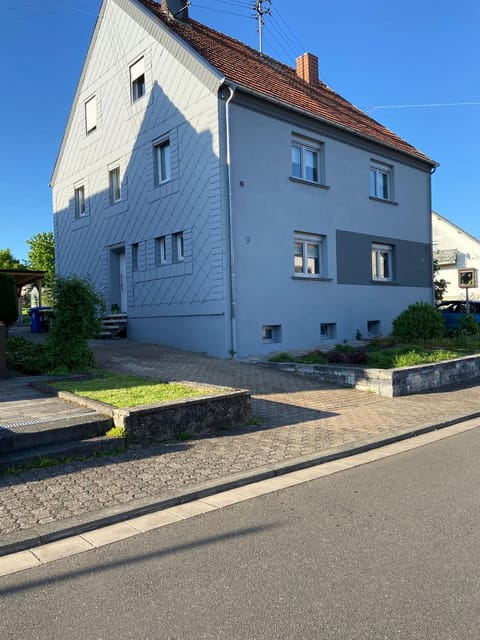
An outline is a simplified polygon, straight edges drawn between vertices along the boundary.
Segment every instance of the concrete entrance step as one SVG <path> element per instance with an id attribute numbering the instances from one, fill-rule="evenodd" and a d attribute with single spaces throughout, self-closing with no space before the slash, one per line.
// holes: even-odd
<path id="1" fill-rule="evenodd" d="M 8 470 L 21 469 L 30 465 L 38 465 L 39 467 L 50 466 L 50 463 L 72 458 L 91 457 L 102 454 L 114 453 L 125 450 L 125 440 L 122 438 L 102 436 L 84 440 L 63 442 L 14 451 L 10 453 L 6 453 L 0 454 L 0 474 Z"/>
<path id="2" fill-rule="evenodd" d="M 37 463 L 41 466 L 47 461 L 76 457 L 91 456 L 125 449 L 125 440 L 121 438 L 111 438 L 106 436 L 107 431 L 114 426 L 112 418 L 101 415 L 94 412 L 84 413 L 68 417 L 44 419 L 33 419 L 18 423 L 0 426 L 0 473 L 12 468 L 22 467 L 31 463 Z"/>
<path id="3" fill-rule="evenodd" d="M 5 453 L 65 442 L 82 440 L 104 435 L 114 425 L 111 417 L 103 416 L 93 411 L 90 413 L 84 412 L 68 417 L 57 418 L 51 417 L 27 420 L 22 422 L 0 425 L 0 456 Z"/>

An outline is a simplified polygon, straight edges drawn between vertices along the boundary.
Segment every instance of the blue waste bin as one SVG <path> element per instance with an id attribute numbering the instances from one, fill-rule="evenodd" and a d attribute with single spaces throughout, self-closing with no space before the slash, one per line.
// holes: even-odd
<path id="1" fill-rule="evenodd" d="M 49 330 L 50 323 L 52 312 L 53 311 L 51 307 L 37 306 L 38 307 L 33 307 L 29 310 L 29 314 L 31 317 L 31 333 L 37 333 L 48 332 Z"/>

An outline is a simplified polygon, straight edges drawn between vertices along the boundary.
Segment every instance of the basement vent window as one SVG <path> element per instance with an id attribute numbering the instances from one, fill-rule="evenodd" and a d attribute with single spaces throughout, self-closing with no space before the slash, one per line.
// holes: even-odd
<path id="1" fill-rule="evenodd" d="M 262 343 L 281 343 L 281 325 L 263 325 L 262 328 Z"/>
<path id="2" fill-rule="evenodd" d="M 367 330 L 368 336 L 369 338 L 381 336 L 381 322 L 378 320 L 372 320 L 367 322 Z"/>
<path id="3" fill-rule="evenodd" d="M 320 338 L 323 340 L 336 339 L 337 335 L 337 328 L 336 323 L 320 323 Z"/>

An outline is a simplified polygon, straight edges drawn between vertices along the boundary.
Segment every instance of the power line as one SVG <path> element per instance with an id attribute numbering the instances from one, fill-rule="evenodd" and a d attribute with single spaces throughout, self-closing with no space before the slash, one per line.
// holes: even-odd
<path id="1" fill-rule="evenodd" d="M 252 16 L 220 9 L 218 9 L 195 3 L 195 9 L 199 8 L 207 11 L 211 11 L 213 12 L 226 14 L 244 18 L 252 19 Z"/>
<path id="2" fill-rule="evenodd" d="M 455 102 L 451 103 L 435 103 L 415 104 L 393 105 L 385 105 L 369 106 L 365 109 L 368 111 L 383 109 L 396 109 L 419 108 L 433 108 L 440 107 L 463 106 L 480 106 L 480 102 Z"/>

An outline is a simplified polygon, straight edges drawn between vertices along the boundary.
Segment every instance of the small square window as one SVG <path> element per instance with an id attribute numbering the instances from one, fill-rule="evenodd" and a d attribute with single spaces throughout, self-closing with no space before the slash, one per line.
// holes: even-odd
<path id="1" fill-rule="evenodd" d="M 172 235 L 172 251 L 174 258 L 174 262 L 179 262 L 183 261 L 185 256 L 184 251 L 184 237 L 183 232 L 179 232 Z"/>
<path id="2" fill-rule="evenodd" d="M 337 333 L 336 323 L 320 323 L 320 338 L 323 340 L 336 339 Z"/>
<path id="3" fill-rule="evenodd" d="M 139 267 L 139 245 L 138 243 L 134 243 L 131 247 L 131 253 L 132 271 L 138 271 Z"/>
<path id="4" fill-rule="evenodd" d="M 109 182 L 110 202 L 115 203 L 121 200 L 121 192 L 120 171 L 120 167 L 116 167 L 109 171 Z"/>
<path id="5" fill-rule="evenodd" d="M 392 171 L 392 167 L 378 163 L 372 163 L 370 167 L 370 196 L 378 199 L 391 200 L 393 199 Z"/>
<path id="6" fill-rule="evenodd" d="M 324 273 L 324 252 L 325 236 L 312 235 L 296 234 L 294 238 L 294 268 L 295 274 L 306 276 L 322 276 Z"/>
<path id="7" fill-rule="evenodd" d="M 263 325 L 262 328 L 262 343 L 281 343 L 281 325 Z"/>
<path id="8" fill-rule="evenodd" d="M 171 179 L 171 164 L 170 141 L 167 139 L 154 146 L 155 179 L 156 186 L 168 181 Z"/>
<path id="9" fill-rule="evenodd" d="M 146 90 L 145 81 L 145 71 L 144 58 L 142 57 L 130 67 L 131 95 L 132 102 L 136 101 L 145 95 Z"/>
<path id="10" fill-rule="evenodd" d="M 372 279 L 379 281 L 393 281 L 393 251 L 394 247 L 390 245 L 379 244 L 373 243 L 371 252 L 372 268 Z"/>
<path id="11" fill-rule="evenodd" d="M 294 140 L 291 147 L 291 173 L 292 177 L 311 182 L 316 183 L 320 182 L 321 145 L 310 143 L 306 141 Z"/>
<path id="12" fill-rule="evenodd" d="M 86 133 L 88 134 L 92 132 L 96 129 L 97 125 L 96 101 L 96 97 L 94 96 L 85 103 L 85 121 Z"/>
<path id="13" fill-rule="evenodd" d="M 155 265 L 157 266 L 161 265 L 166 264 L 167 259 L 166 258 L 166 236 L 163 236 L 155 238 Z"/>
<path id="14" fill-rule="evenodd" d="M 85 189 L 83 185 L 78 187 L 74 189 L 75 212 L 75 217 L 78 218 L 84 216 L 86 212 L 85 195 Z"/>

